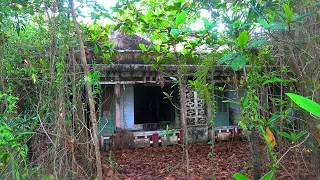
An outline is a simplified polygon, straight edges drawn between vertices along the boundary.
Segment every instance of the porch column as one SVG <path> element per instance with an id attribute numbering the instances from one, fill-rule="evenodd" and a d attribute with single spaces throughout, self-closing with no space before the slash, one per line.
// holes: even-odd
<path id="1" fill-rule="evenodd" d="M 121 127 L 120 124 L 120 85 L 118 84 L 117 83 L 114 87 L 114 91 L 116 99 L 116 104 L 115 108 L 116 112 L 115 116 L 116 122 L 116 128 L 120 128 Z"/>

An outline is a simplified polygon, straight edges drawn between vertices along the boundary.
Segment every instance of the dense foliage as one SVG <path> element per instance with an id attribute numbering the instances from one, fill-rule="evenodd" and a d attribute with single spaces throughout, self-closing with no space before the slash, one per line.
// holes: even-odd
<path id="1" fill-rule="evenodd" d="M 106 62 L 117 53 L 112 48 L 114 43 L 109 41 L 110 30 L 122 30 L 130 34 L 139 34 L 152 42 L 150 46 L 140 45 L 145 63 L 152 63 L 155 69 L 162 70 L 165 63 L 178 65 L 177 76 L 171 79 L 182 89 L 188 83 L 201 94 L 212 111 L 209 125 L 214 126 L 216 98 L 211 95 L 214 90 L 225 91 L 230 87 L 234 88 L 238 98 L 228 100 L 228 103 L 234 103 L 240 106 L 242 117 L 238 121 L 242 128 L 251 132 L 250 140 L 254 170 L 253 179 L 271 179 L 276 177 L 278 165 L 289 151 L 302 154 L 296 160 L 307 158 L 313 164 L 311 172 L 320 175 L 319 123 L 320 113 L 320 50 L 319 3 L 312 0 L 304 1 L 289 0 L 285 1 L 253 0 L 242 1 L 224 0 L 199 1 L 185 0 L 170 1 L 156 0 L 119 0 L 111 11 L 93 1 L 79 1 L 75 7 L 78 17 L 91 16 L 92 24 L 79 23 L 86 46 Z M 92 130 L 85 113 L 88 107 L 84 91 L 87 80 L 93 87 L 93 94 L 99 94 L 99 73 L 92 67 L 86 77 L 83 73 L 83 68 L 75 57 L 79 47 L 74 25 L 72 21 L 69 1 L 64 0 L 50 1 L 14 1 L 2 0 L 0 4 L 0 87 L 0 179 L 63 179 L 81 177 L 95 177 L 94 154 L 92 139 Z M 218 87 L 212 74 L 218 66 L 231 68 L 234 73 L 234 79 L 226 79 L 227 87 Z M 267 154 L 269 165 L 264 173 L 261 168 L 261 154 Z M 187 68 L 187 64 L 199 65 L 194 74 Z M 267 147 L 263 153 L 259 147 L 261 138 Z M 277 157 L 277 150 L 285 148 L 286 152 L 281 157 Z M 233 176 L 237 179 L 246 179 L 245 175 L 238 173 Z M 183 128 L 187 128 L 183 118 L 185 112 L 182 108 L 181 113 Z M 105 25 L 105 19 L 110 19 L 115 23 Z M 188 148 L 185 148 L 186 161 L 188 165 Z M 202 17 L 205 11 L 210 16 Z"/>

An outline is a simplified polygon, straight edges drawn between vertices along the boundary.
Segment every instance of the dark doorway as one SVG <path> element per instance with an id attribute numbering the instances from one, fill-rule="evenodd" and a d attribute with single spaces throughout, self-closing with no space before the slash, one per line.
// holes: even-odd
<path id="1" fill-rule="evenodd" d="M 158 85 L 154 84 L 144 84 L 142 85 L 135 85 L 134 88 L 134 123 L 137 124 L 155 123 L 168 122 L 174 122 L 175 114 L 175 109 L 170 101 L 165 95 L 163 92 L 167 92 L 169 94 L 175 90 L 169 85 L 167 85 L 162 88 Z"/>

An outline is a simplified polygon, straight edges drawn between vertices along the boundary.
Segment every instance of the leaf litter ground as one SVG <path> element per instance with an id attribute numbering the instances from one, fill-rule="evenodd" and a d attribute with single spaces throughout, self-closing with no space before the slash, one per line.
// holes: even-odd
<path id="1" fill-rule="evenodd" d="M 104 168 L 106 179 L 123 179 L 128 180 L 143 179 L 147 180 L 152 179 L 165 179 L 169 180 L 180 179 L 186 179 L 185 160 L 181 146 L 177 145 L 175 146 L 149 147 L 134 149 L 126 149 L 112 152 L 112 158 L 118 165 L 115 173 L 111 168 L 108 161 L 109 153 L 107 152 L 103 153 L 104 159 Z M 189 150 L 190 160 L 190 179 L 196 180 L 199 179 L 212 179 L 213 175 L 215 180 L 233 179 L 232 177 L 234 173 L 238 172 L 242 173 L 251 179 L 252 177 L 252 163 L 248 142 L 238 141 L 233 142 L 222 142 L 214 144 L 214 150 L 215 156 L 211 157 L 211 146 L 206 144 L 192 144 Z M 310 163 L 306 162 L 302 163 L 296 161 L 297 154 L 289 152 L 281 162 L 277 174 L 277 179 L 284 180 L 296 179 L 299 177 L 305 179 L 313 179 L 307 167 Z M 263 171 L 267 172 L 266 161 L 263 167 Z M 297 174 L 297 167 L 299 163 L 299 174 Z M 262 152 L 266 151 L 265 147 L 262 147 Z M 283 152 L 277 154 L 280 157 Z"/>

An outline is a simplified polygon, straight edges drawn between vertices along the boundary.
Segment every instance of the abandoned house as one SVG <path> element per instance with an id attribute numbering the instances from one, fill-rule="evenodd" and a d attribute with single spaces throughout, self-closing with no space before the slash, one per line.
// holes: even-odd
<path id="1" fill-rule="evenodd" d="M 178 143 L 183 136 L 180 132 L 181 124 L 179 117 L 179 92 L 178 87 L 173 84 L 170 78 L 176 75 L 177 66 L 172 64 L 164 65 L 164 71 L 156 71 L 151 65 L 145 64 L 139 56 L 140 52 L 139 43 L 148 44 L 150 43 L 139 36 L 128 36 L 121 32 L 113 32 L 111 40 L 115 41 L 115 48 L 120 52 L 113 60 L 113 64 L 98 64 L 97 68 L 100 72 L 100 83 L 102 88 L 99 102 L 100 106 L 99 111 L 100 116 L 99 121 L 99 137 L 101 137 L 101 144 L 108 145 L 112 144 L 116 148 L 120 148 L 138 146 L 148 146 L 151 144 L 157 145 L 159 144 L 164 145 L 172 143 Z M 185 106 L 187 111 L 186 116 L 189 138 L 190 142 L 208 142 L 209 134 L 209 120 L 208 115 L 210 112 L 203 100 L 199 98 L 197 92 L 192 90 L 190 85 L 186 84 L 186 99 Z M 229 132 L 238 125 L 236 121 L 240 116 L 239 108 L 234 104 L 229 104 L 223 101 L 227 99 L 232 99 L 236 96 L 234 90 L 223 83 L 228 78 L 232 77 L 234 73 L 231 68 L 221 67 L 216 67 L 215 78 L 217 83 L 229 90 L 215 92 L 218 98 L 216 99 L 217 107 L 217 112 L 215 122 L 216 128 Z M 167 142 L 165 137 L 168 132 L 171 132 L 170 142 Z M 172 94 L 173 98 L 169 100 L 164 93 Z M 191 70 L 197 68 L 193 65 L 187 65 Z"/>

